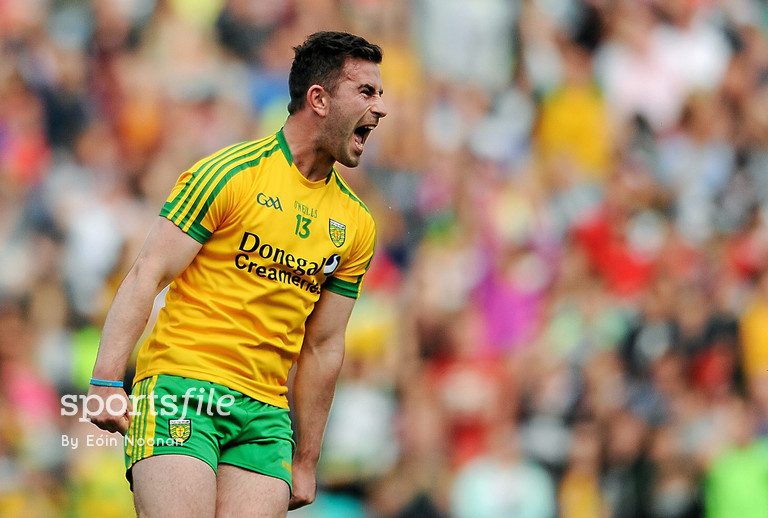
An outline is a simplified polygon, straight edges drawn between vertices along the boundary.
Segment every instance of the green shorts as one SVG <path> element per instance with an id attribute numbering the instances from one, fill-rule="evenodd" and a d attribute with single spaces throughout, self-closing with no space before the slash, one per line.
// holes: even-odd
<path id="1" fill-rule="evenodd" d="M 293 451 L 295 447 L 288 410 L 264 403 L 224 386 L 211 382 L 169 375 L 157 375 L 142 380 L 134 384 L 130 399 L 133 407 L 130 426 L 125 438 L 126 475 L 132 486 L 131 467 L 140 460 L 154 455 L 173 454 L 188 455 L 203 460 L 216 471 L 219 464 L 228 464 L 284 480 L 291 488 L 291 466 Z"/>

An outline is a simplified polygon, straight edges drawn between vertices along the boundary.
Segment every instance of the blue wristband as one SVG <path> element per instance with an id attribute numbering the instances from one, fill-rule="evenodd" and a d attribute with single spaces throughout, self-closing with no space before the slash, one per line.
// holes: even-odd
<path id="1" fill-rule="evenodd" d="M 125 382 L 121 381 L 105 380 L 95 378 L 91 378 L 90 385 L 96 386 L 109 387 L 123 387 Z"/>

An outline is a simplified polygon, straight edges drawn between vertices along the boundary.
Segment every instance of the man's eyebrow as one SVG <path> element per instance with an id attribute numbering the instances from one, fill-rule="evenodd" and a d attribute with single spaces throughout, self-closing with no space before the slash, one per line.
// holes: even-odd
<path id="1" fill-rule="evenodd" d="M 377 90 L 372 84 L 366 83 L 360 86 L 360 90 L 367 89 L 374 91 L 377 91 Z M 384 92 L 383 87 L 382 89 L 378 89 L 378 93 L 381 96 Z"/>

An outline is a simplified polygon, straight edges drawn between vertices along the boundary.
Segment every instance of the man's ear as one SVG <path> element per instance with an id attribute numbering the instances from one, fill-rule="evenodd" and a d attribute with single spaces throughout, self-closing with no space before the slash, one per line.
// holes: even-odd
<path id="1" fill-rule="evenodd" d="M 328 92 L 321 86 L 317 84 L 313 84 L 308 90 L 306 96 L 307 105 L 317 114 L 322 117 L 326 116 L 328 112 L 329 106 Z"/>

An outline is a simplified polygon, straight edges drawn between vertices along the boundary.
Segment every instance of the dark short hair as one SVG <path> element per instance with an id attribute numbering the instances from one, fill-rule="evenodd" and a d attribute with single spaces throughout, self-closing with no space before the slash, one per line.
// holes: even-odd
<path id="1" fill-rule="evenodd" d="M 312 85 L 318 84 L 333 94 L 347 58 L 358 58 L 378 64 L 382 59 L 382 51 L 380 47 L 367 41 L 361 37 L 344 32 L 334 32 L 326 31 L 312 34 L 301 45 L 294 47 L 295 55 L 291 68 L 288 81 L 289 85 L 290 102 L 288 106 L 289 113 L 293 114 L 304 106 L 307 91 Z"/>

